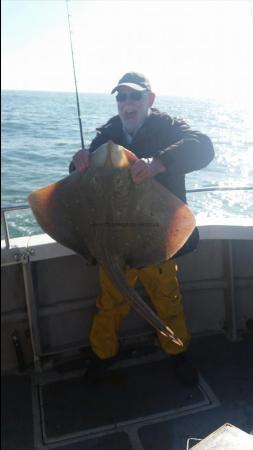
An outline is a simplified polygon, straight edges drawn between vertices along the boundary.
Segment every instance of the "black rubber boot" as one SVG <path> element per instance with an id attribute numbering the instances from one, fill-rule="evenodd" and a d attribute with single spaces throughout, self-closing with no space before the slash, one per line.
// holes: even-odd
<path id="1" fill-rule="evenodd" d="M 177 378 L 183 385 L 188 386 L 193 386 L 197 384 L 199 380 L 198 372 L 197 370 L 188 359 L 187 355 L 185 352 L 177 355 L 171 355 L 172 360 L 172 364 L 174 373 Z"/>

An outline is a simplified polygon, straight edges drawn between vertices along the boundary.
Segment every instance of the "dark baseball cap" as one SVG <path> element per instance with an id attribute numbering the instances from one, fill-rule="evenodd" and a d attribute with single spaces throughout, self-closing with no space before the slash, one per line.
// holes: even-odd
<path id="1" fill-rule="evenodd" d="M 151 86 L 149 80 L 142 74 L 134 72 L 129 72 L 124 75 L 119 81 L 117 86 L 112 89 L 111 94 L 118 90 L 119 87 L 123 86 L 127 86 L 133 89 L 138 91 L 142 91 L 146 90 L 151 91 Z"/>

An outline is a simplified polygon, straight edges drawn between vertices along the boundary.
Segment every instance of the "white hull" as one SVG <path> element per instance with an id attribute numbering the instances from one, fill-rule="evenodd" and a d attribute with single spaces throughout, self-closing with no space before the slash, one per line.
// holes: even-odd
<path id="1" fill-rule="evenodd" d="M 81 347 L 89 346 L 89 331 L 92 317 L 95 312 L 95 303 L 99 288 L 97 267 L 87 265 L 84 259 L 58 244 L 45 235 L 10 240 L 11 249 L 1 249 L 2 273 L 2 368 L 4 372 L 17 368 L 18 363 L 12 337 L 14 331 L 18 337 L 25 361 L 28 365 L 35 361 L 39 366 L 44 357 L 54 354 L 76 351 Z M 246 331 L 252 326 L 253 312 L 253 225 L 245 223 L 236 225 L 220 224 L 199 225 L 201 239 L 197 251 L 178 259 L 180 281 L 188 325 L 192 335 L 224 332 L 230 340 L 238 340 L 241 331 Z M 132 310 L 122 326 L 120 335 L 123 343 L 129 339 L 138 340 L 150 339 L 155 334 L 149 325 Z M 138 288 L 145 298 L 145 293 L 140 286 Z"/>

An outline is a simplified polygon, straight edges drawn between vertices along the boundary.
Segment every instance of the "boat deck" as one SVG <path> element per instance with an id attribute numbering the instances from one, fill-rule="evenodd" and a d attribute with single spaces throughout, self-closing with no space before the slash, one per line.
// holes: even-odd
<path id="1" fill-rule="evenodd" d="M 223 334 L 194 336 L 190 350 L 191 358 L 200 372 L 200 382 L 197 387 L 187 388 L 181 385 L 172 373 L 170 359 L 156 346 L 141 346 L 133 352 L 125 352 L 102 383 L 95 385 L 88 385 L 84 380 L 84 375 L 86 363 L 85 354 L 80 353 L 75 359 L 58 361 L 53 367 L 45 368 L 41 373 L 9 374 L 2 376 L 2 420 L 3 426 L 2 441 L 4 450 L 38 450 L 42 449 L 77 450 L 185 450 L 194 446 L 198 441 L 187 442 L 189 438 L 202 439 L 225 423 L 229 422 L 249 434 L 253 434 L 253 332 L 247 332 L 236 342 L 229 342 Z"/>

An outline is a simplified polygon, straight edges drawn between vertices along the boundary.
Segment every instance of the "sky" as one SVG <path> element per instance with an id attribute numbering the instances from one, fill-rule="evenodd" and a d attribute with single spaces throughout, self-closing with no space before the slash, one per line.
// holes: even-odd
<path id="1" fill-rule="evenodd" d="M 130 71 L 142 72 L 149 78 L 154 92 L 159 95 L 169 95 L 225 99 L 246 102 L 253 98 L 252 89 L 253 81 L 253 0 L 176 0 L 151 1 L 139 0 L 70 0 L 68 4 L 71 25 L 78 90 L 82 92 L 96 92 L 109 93 L 124 73 Z M 66 4 L 66 0 L 2 0 L 2 89 L 57 91 L 74 91 L 74 82 Z"/>

